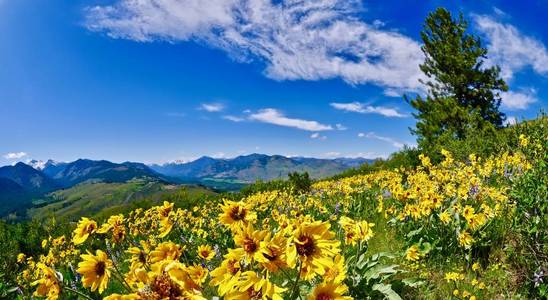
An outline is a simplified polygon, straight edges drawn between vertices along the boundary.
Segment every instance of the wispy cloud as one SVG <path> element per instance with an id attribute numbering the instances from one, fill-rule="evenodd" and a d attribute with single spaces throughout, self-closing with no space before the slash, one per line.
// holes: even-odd
<path id="1" fill-rule="evenodd" d="M 502 76 L 506 79 L 511 79 L 515 73 L 527 67 L 531 67 L 536 73 L 543 75 L 548 75 L 548 52 L 544 44 L 540 41 L 530 36 L 526 36 L 515 27 L 509 24 L 504 24 L 489 16 L 481 15 L 474 15 L 473 17 L 478 30 L 486 36 L 488 41 L 488 54 L 489 58 L 488 62 L 493 65 L 496 64 L 501 67 Z"/>
<path id="2" fill-rule="evenodd" d="M 5 159 L 12 160 L 20 159 L 28 155 L 27 153 L 23 152 L 11 152 L 13 153 L 8 153 L 3 156 Z"/>
<path id="3" fill-rule="evenodd" d="M 143 42 L 162 41 L 198 41 L 223 50 L 238 61 L 245 62 L 257 61 L 265 62 L 265 76 L 278 80 L 314 80 L 340 78 L 351 84 L 371 83 L 382 87 L 403 90 L 419 90 L 421 86 L 418 80 L 423 76 L 418 67 L 424 57 L 418 42 L 398 32 L 393 28 L 384 28 L 385 24 L 378 20 L 370 24 L 359 19 L 359 15 L 364 9 L 360 0 L 271 1 L 267 0 L 218 0 L 202 1 L 190 0 L 168 1 L 144 0 L 115 0 L 113 4 L 87 8 L 87 26 L 90 30 L 106 32 L 110 37 L 130 39 Z"/>
<path id="4" fill-rule="evenodd" d="M 336 125 L 335 123 L 335 128 L 340 131 L 343 131 L 348 129 L 347 127 L 341 124 L 337 123 Z"/>
<path id="5" fill-rule="evenodd" d="M 245 118 L 231 115 L 225 115 L 221 118 L 234 122 L 244 122 L 246 119 Z"/>
<path id="6" fill-rule="evenodd" d="M 404 147 L 404 144 L 392 138 L 378 135 L 373 132 L 369 132 L 367 133 L 360 133 L 359 132 L 358 137 L 363 138 L 374 139 L 382 141 L 388 143 L 397 148 L 400 149 Z"/>
<path id="7" fill-rule="evenodd" d="M 327 139 L 327 136 L 321 135 L 321 134 L 317 132 L 310 135 L 311 140 L 312 139 L 325 140 Z"/>
<path id="8" fill-rule="evenodd" d="M 316 121 L 306 120 L 295 118 L 291 118 L 287 117 L 281 112 L 275 109 L 271 108 L 266 108 L 258 111 L 258 112 L 250 114 L 248 118 L 250 120 L 282 126 L 295 128 L 308 131 L 320 131 L 333 130 L 333 126 L 329 125 L 322 124 Z"/>
<path id="9" fill-rule="evenodd" d="M 516 92 L 510 91 L 501 93 L 501 106 L 509 110 L 524 110 L 528 108 L 530 104 L 534 103 L 538 101 L 536 94 L 536 89 L 528 89 L 520 92 Z"/>
<path id="10" fill-rule="evenodd" d="M 388 117 L 405 117 L 407 116 L 399 112 L 394 108 L 385 107 L 381 106 L 376 106 L 366 105 L 362 103 L 356 102 L 351 102 L 349 103 L 329 103 L 334 108 L 340 110 L 365 114 L 379 114 Z"/>
<path id="11" fill-rule="evenodd" d="M 204 110 L 208 112 L 219 112 L 223 110 L 225 108 L 223 104 L 219 103 L 202 103 L 199 108 L 200 110 Z"/>

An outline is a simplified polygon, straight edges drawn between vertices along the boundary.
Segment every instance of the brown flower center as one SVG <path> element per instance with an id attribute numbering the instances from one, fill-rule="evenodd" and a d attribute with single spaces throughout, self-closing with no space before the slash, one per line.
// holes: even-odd
<path id="1" fill-rule="evenodd" d="M 229 273 L 234 274 L 236 274 L 240 269 L 240 268 L 235 266 L 235 264 L 238 262 L 235 260 L 230 260 L 228 263 L 227 270 L 228 268 Z"/>
<path id="2" fill-rule="evenodd" d="M 97 277 L 100 277 L 104 275 L 105 274 L 106 266 L 105 262 L 102 261 L 98 261 L 95 266 L 95 272 L 97 275 Z"/>
<path id="3" fill-rule="evenodd" d="M 321 293 L 317 295 L 316 300 L 333 300 L 334 298 L 329 295 L 330 294 L 325 293 Z"/>
<path id="4" fill-rule="evenodd" d="M 252 253 L 256 252 L 257 248 L 258 248 L 257 244 L 253 239 L 246 237 L 244 241 L 244 245 L 243 246 L 244 250 L 248 253 Z"/>
<path id="5" fill-rule="evenodd" d="M 297 251 L 299 255 L 304 256 L 309 256 L 313 254 L 314 254 L 316 248 L 315 245 L 314 241 L 311 236 L 303 235 L 298 238 L 298 242 L 296 244 Z"/>
<path id="6" fill-rule="evenodd" d="M 231 208 L 230 214 L 229 214 L 232 219 L 236 221 L 244 220 L 246 216 L 246 209 L 238 206 L 236 206 Z"/>
<path id="7" fill-rule="evenodd" d="M 278 258 L 280 253 L 279 252 L 277 249 L 270 247 L 268 247 L 270 254 L 263 253 L 265 254 L 262 255 L 270 261 L 274 261 Z"/>
<path id="8" fill-rule="evenodd" d="M 182 295 L 181 291 L 175 283 L 173 283 L 168 274 L 164 273 L 157 276 L 154 280 L 151 285 L 151 289 L 155 294 L 159 296 L 159 299 L 178 299 L 178 297 Z"/>

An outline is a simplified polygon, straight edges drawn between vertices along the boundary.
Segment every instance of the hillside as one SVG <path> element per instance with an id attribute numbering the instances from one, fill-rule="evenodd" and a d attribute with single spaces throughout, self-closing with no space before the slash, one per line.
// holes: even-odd
<path id="1" fill-rule="evenodd" d="M 83 183 L 67 189 L 54 192 L 40 199 L 33 202 L 34 208 L 29 209 L 27 213 L 29 217 L 40 219 L 48 218 L 53 216 L 57 219 L 76 220 L 82 216 L 89 215 L 96 217 L 104 215 L 108 216 L 116 213 L 128 211 L 137 207 L 146 207 L 160 203 L 164 200 L 173 201 L 183 206 L 206 198 L 216 193 L 203 187 L 191 185 L 174 185 L 161 182 L 137 179 L 122 183 L 107 183 L 103 182 L 93 183 Z"/>
<path id="2" fill-rule="evenodd" d="M 205 156 L 191 162 L 185 163 L 169 163 L 161 165 L 156 164 L 149 166 L 154 170 L 159 173 L 169 176 L 184 179 L 217 180 L 234 180 L 251 183 L 257 180 L 262 180 L 285 179 L 290 172 L 308 172 L 314 178 L 321 178 L 330 176 L 371 161 L 366 159 L 361 158 L 349 159 L 322 159 L 297 157 L 293 158 L 277 155 L 252 154 L 229 159 L 217 159 Z"/>

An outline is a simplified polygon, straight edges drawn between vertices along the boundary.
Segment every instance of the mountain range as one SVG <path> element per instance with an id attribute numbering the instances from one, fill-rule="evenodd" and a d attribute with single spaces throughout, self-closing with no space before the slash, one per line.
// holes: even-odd
<path id="1" fill-rule="evenodd" d="M 206 178 L 215 179 L 231 179 L 251 183 L 257 180 L 270 180 L 282 178 L 286 178 L 288 173 L 293 172 L 308 172 L 312 178 L 320 178 L 334 175 L 352 167 L 356 167 L 364 163 L 370 162 L 370 160 L 362 158 L 347 158 L 325 159 L 298 157 L 287 157 L 278 155 L 251 154 L 228 159 L 222 159 L 205 156 L 191 162 L 182 163 L 175 162 L 158 165 L 158 164 L 149 165 L 151 169 L 161 174 L 176 178 L 185 179 L 202 179 Z"/>
<path id="2" fill-rule="evenodd" d="M 370 161 L 362 158 L 349 158 L 323 159 L 299 157 L 287 157 L 279 155 L 250 154 L 229 159 L 214 158 L 205 156 L 193 161 L 185 163 L 176 162 L 161 164 L 146 165 L 142 163 L 131 162 L 115 163 L 104 160 L 79 159 L 73 162 L 39 161 L 33 160 L 26 164 L 21 162 L 11 166 L 0 167 L 0 216 L 12 212 L 21 212 L 32 206 L 32 200 L 57 190 L 70 188 L 79 184 L 99 182 L 110 183 L 124 183 L 136 178 L 163 183 L 198 183 L 215 189 L 234 190 L 257 180 L 265 181 L 287 177 L 289 172 L 308 172 L 312 178 L 328 177 Z"/>

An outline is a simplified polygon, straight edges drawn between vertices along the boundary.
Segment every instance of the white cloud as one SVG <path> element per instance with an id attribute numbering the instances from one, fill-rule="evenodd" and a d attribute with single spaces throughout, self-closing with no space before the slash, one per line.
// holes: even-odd
<path id="1" fill-rule="evenodd" d="M 356 102 L 352 102 L 348 103 L 330 103 L 330 105 L 336 109 L 341 110 L 352 112 L 367 114 L 373 113 L 374 114 L 379 114 L 388 117 L 406 117 L 406 115 L 398 112 L 395 108 L 391 108 L 379 106 L 366 105 L 362 103 Z"/>
<path id="2" fill-rule="evenodd" d="M 320 133 L 317 132 L 310 135 L 311 140 L 312 139 L 325 140 L 328 138 L 325 136 L 320 134 Z"/>
<path id="3" fill-rule="evenodd" d="M 508 116 L 505 121 L 504 124 L 505 126 L 509 126 L 517 124 L 518 121 L 516 117 L 512 116 Z"/>
<path id="4" fill-rule="evenodd" d="M 265 76 L 278 80 L 314 80 L 340 78 L 351 84 L 373 83 L 382 87 L 414 91 L 422 89 L 418 79 L 423 77 L 418 67 L 424 57 L 418 42 L 391 29 L 382 29 L 383 23 L 377 20 L 371 25 L 359 19 L 359 15 L 364 9 L 360 0 L 286 0 L 282 1 L 260 0 L 162 0 L 116 0 L 114 4 L 87 8 L 87 27 L 91 30 L 103 32 L 114 38 L 124 38 L 142 42 L 163 41 L 173 42 L 184 41 L 197 41 L 224 50 L 232 57 L 242 62 L 258 61 L 265 64 Z"/>
<path id="5" fill-rule="evenodd" d="M 199 108 L 200 110 L 204 110 L 210 112 L 219 112 L 223 110 L 224 109 L 224 105 L 220 103 L 202 103 Z"/>
<path id="6" fill-rule="evenodd" d="M 512 25 L 498 22 L 489 16 L 479 15 L 474 15 L 475 22 L 479 31 L 486 35 L 488 42 L 488 64 L 498 64 L 501 68 L 501 75 L 506 79 L 511 79 L 515 73 L 527 67 L 531 67 L 536 73 L 543 75 L 548 75 L 548 52 L 544 44 L 539 40 L 529 36 L 524 35 Z"/>
<path id="7" fill-rule="evenodd" d="M 330 152 L 328 152 L 324 154 L 324 157 L 330 158 L 334 158 L 342 156 L 340 152 L 332 151 Z"/>
<path id="8" fill-rule="evenodd" d="M 358 137 L 363 138 L 374 139 L 386 142 L 399 149 L 404 147 L 404 144 L 392 138 L 378 135 L 373 132 L 370 132 L 366 133 L 358 133 Z"/>
<path id="9" fill-rule="evenodd" d="M 249 115 L 249 119 L 252 120 L 282 126 L 295 128 L 308 131 L 322 131 L 331 130 L 334 128 L 330 125 L 322 124 L 316 121 L 305 120 L 293 118 L 289 118 L 279 111 L 275 109 L 271 108 L 266 108 L 258 111 Z"/>
<path id="10" fill-rule="evenodd" d="M 510 91 L 501 93 L 501 106 L 509 110 L 522 110 L 527 109 L 529 105 L 533 103 L 538 101 L 536 94 L 536 89 L 529 89 L 521 92 L 516 92 Z"/>
<path id="11" fill-rule="evenodd" d="M 6 159 L 11 160 L 15 160 L 20 159 L 28 155 L 24 152 L 11 152 L 13 153 L 8 153 L 3 156 Z"/>
<path id="12" fill-rule="evenodd" d="M 241 117 L 230 115 L 226 115 L 221 118 L 234 122 L 241 122 L 245 121 L 245 119 Z"/>

